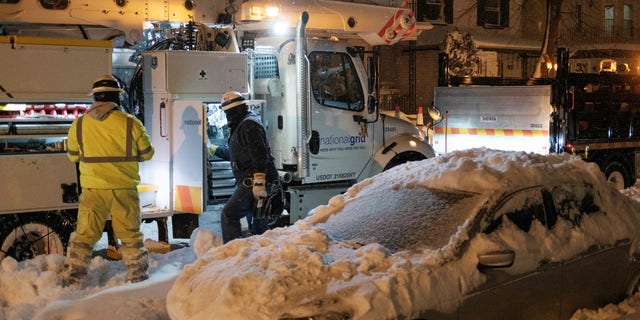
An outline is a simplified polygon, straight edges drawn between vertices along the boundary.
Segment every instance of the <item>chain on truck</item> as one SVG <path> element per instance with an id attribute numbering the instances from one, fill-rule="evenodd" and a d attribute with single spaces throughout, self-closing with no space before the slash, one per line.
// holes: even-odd
<path id="1" fill-rule="evenodd" d="M 557 55 L 557 70 L 555 79 L 536 79 L 533 85 L 524 85 L 523 81 L 503 79 L 461 78 L 447 76 L 445 55 L 441 56 L 440 83 L 435 89 L 434 103 L 444 117 L 434 128 L 433 146 L 438 154 L 454 150 L 477 147 L 486 147 L 498 149 L 542 153 L 557 152 L 567 152 L 578 155 L 587 161 L 596 162 L 607 178 L 620 189 L 634 185 L 640 171 L 640 77 L 627 71 L 617 71 L 615 60 L 607 59 L 600 62 L 601 68 L 599 73 L 570 72 L 569 51 L 561 47 Z"/>
<path id="2" fill-rule="evenodd" d="M 272 221 L 273 226 L 290 224 L 307 215 L 308 211 L 355 183 L 398 164 L 435 156 L 423 132 L 408 122 L 381 114 L 377 106 L 376 46 L 392 44 L 415 35 L 415 28 L 429 29 L 430 25 L 417 25 L 411 11 L 405 8 L 320 0 L 286 3 L 247 1 L 237 5 L 234 1 L 126 1 L 87 2 L 38 0 L 0 2 L 0 111 L 0 174 L 4 182 L 0 188 L 4 199 L 0 205 L 0 258 L 11 256 L 23 260 L 42 253 L 63 253 L 75 222 L 79 192 L 77 169 L 65 156 L 65 139 L 70 123 L 90 106 L 89 88 L 95 77 L 113 73 L 127 88 L 122 107 L 142 120 L 151 137 L 156 151 L 153 160 L 141 163 L 140 195 L 143 221 L 158 223 L 160 241 L 167 241 L 170 220 L 174 238 L 187 238 L 198 223 L 198 215 L 231 194 L 234 184 L 229 163 L 211 157 L 206 149 L 207 143 L 223 144 L 228 137 L 224 115 L 217 108 L 224 92 L 232 90 L 246 94 L 251 109 L 261 116 L 267 130 L 284 189 L 286 214 Z"/>

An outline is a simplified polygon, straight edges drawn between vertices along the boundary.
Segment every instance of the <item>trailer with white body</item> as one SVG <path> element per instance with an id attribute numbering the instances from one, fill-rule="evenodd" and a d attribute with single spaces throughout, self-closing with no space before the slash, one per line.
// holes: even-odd
<path id="1" fill-rule="evenodd" d="M 111 73 L 111 58 L 112 50 L 110 41 L 69 40 L 64 42 L 47 40 L 40 38 L 5 36 L 0 38 L 0 150 L 0 193 L 3 199 L 0 204 L 0 259 L 10 255 L 21 261 L 44 252 L 63 254 L 75 222 L 79 192 L 79 183 L 76 165 L 68 160 L 66 153 L 67 132 L 75 116 L 84 112 L 91 102 L 86 85 L 100 75 Z"/>
<path id="2" fill-rule="evenodd" d="M 632 186 L 640 175 L 640 77 L 626 72 L 616 72 L 615 66 L 609 58 L 602 65 L 608 67 L 597 73 L 569 73 L 569 53 L 561 47 L 558 51 L 558 69 L 555 79 L 537 79 L 544 84 L 532 85 L 488 85 L 486 81 L 475 85 L 473 79 L 444 83 L 435 88 L 434 104 L 443 115 L 443 120 L 434 127 L 434 148 L 438 154 L 460 149 L 479 147 L 540 153 L 567 152 L 578 155 L 587 161 L 597 163 L 608 179 L 620 189 Z"/>
<path id="3" fill-rule="evenodd" d="M 433 147 L 437 154 L 441 154 L 452 151 L 478 147 L 484 147 L 501 150 L 515 150 L 545 154 L 549 152 L 549 125 L 552 108 L 551 103 L 551 86 L 473 86 L 469 87 L 435 87 L 434 103 L 442 114 L 443 120 L 434 126 Z"/>

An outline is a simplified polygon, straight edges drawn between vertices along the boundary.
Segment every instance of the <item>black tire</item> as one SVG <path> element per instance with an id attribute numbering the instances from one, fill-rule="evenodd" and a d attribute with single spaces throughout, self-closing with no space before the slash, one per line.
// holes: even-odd
<path id="1" fill-rule="evenodd" d="M 415 151 L 408 151 L 396 155 L 389 161 L 383 170 L 384 171 L 385 171 L 394 167 L 398 165 L 403 164 L 410 161 L 417 161 L 426 159 L 426 157 L 420 153 Z"/>
<path id="2" fill-rule="evenodd" d="M 70 235 L 74 228 L 74 219 L 66 215 L 66 213 L 52 212 L 40 212 L 36 213 L 27 213 L 7 215 L 0 216 L 0 261 L 9 255 L 18 261 L 22 261 L 30 259 L 42 254 L 57 254 L 64 255 L 69 239 Z"/>
<path id="3" fill-rule="evenodd" d="M 625 166 L 621 163 L 616 161 L 608 162 L 604 171 L 605 176 L 609 182 L 613 183 L 616 188 L 620 190 L 630 187 L 632 184 L 631 178 L 629 173 Z"/>

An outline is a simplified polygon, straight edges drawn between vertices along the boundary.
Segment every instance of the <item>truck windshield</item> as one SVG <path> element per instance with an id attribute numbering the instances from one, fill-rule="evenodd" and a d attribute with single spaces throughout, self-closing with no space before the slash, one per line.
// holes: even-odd
<path id="1" fill-rule="evenodd" d="M 326 106 L 355 111 L 359 111 L 363 110 L 364 104 L 364 94 L 357 74 L 351 58 L 346 53 L 324 52 L 314 52 L 309 55 L 310 63 L 310 72 L 311 84 L 314 98 L 319 103 Z"/>

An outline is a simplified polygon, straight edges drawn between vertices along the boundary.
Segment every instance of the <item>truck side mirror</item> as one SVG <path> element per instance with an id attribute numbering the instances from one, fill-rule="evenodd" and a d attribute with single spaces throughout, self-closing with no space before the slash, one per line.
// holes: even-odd
<path id="1" fill-rule="evenodd" d="M 368 94 L 368 113 L 371 114 L 375 113 L 377 111 L 378 107 L 378 101 L 374 95 L 370 94 L 369 96 Z"/>
<path id="2" fill-rule="evenodd" d="M 433 105 L 432 104 L 429 108 L 428 106 L 427 112 L 429 116 L 432 120 L 432 126 L 434 126 L 441 122 L 443 119 L 442 115 L 439 109 Z"/>

